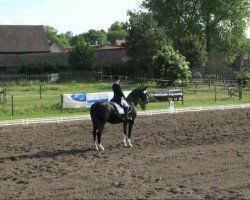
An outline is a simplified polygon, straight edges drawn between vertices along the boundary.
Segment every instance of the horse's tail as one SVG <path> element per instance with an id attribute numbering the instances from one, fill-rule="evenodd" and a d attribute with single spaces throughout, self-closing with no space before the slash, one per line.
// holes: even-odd
<path id="1" fill-rule="evenodd" d="M 96 103 L 93 104 L 90 109 L 90 114 L 93 125 L 95 128 L 99 129 L 103 127 L 103 120 L 100 115 L 100 113 L 104 112 L 102 111 L 101 110 L 101 103 L 96 102 Z"/>
<path id="2" fill-rule="evenodd" d="M 90 110 L 90 114 L 93 125 L 97 124 L 98 120 L 97 115 L 95 113 L 97 112 L 95 112 L 97 109 L 97 103 L 95 103 L 91 106 Z"/>

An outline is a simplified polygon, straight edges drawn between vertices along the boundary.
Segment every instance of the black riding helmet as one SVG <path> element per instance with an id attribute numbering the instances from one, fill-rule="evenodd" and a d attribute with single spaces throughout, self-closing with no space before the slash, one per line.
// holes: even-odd
<path id="1" fill-rule="evenodd" d="M 121 79 L 120 78 L 119 76 L 114 76 L 113 81 L 117 81 Z"/>

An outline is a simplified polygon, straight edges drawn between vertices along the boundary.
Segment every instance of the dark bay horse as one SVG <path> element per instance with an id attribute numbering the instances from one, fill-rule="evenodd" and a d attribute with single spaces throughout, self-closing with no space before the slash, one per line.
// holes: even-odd
<path id="1" fill-rule="evenodd" d="M 124 116 L 121 114 L 119 114 L 115 106 L 112 102 L 102 103 L 95 103 L 91 106 L 90 113 L 93 125 L 93 136 L 95 147 L 97 150 L 102 149 L 100 150 L 104 150 L 104 148 L 101 143 L 101 138 L 104 127 L 107 122 L 113 124 L 123 123 L 123 127 L 125 136 L 124 135 L 124 140 L 123 140 L 126 147 L 128 145 L 132 147 L 131 140 L 130 141 L 132 130 L 132 128 L 134 124 L 134 121 L 137 115 L 136 107 L 139 102 L 140 101 L 147 105 L 148 101 L 148 98 L 146 89 L 148 88 L 146 87 L 141 87 L 134 90 L 128 95 L 127 99 L 126 99 L 130 107 L 130 115 L 133 119 L 129 121 L 124 121 L 123 118 Z M 127 131 L 127 127 L 128 129 L 128 134 Z"/>

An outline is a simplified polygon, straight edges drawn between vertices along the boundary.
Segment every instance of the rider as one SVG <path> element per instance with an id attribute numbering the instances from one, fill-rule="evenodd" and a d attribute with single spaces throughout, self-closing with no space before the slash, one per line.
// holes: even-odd
<path id="1" fill-rule="evenodd" d="M 130 115 L 129 117 L 129 105 L 126 100 L 126 98 L 122 91 L 120 83 L 120 79 L 119 76 L 115 76 L 114 78 L 114 82 L 112 86 L 112 89 L 114 93 L 114 97 L 111 100 L 111 102 L 115 102 L 122 106 L 124 109 L 125 117 L 124 115 L 124 120 L 127 121 L 131 120 L 132 119 Z"/>

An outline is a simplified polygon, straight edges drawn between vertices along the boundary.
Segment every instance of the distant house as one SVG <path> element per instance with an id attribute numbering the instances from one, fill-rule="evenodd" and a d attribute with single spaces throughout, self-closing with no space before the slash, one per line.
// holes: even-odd
<path id="1" fill-rule="evenodd" d="M 126 40 L 118 40 L 113 44 L 108 44 L 101 46 L 96 49 L 96 52 L 95 57 L 97 62 L 102 63 L 108 63 L 112 62 L 121 63 L 126 63 L 128 60 L 128 56 L 126 51 L 124 47 L 125 41 Z"/>
<path id="2" fill-rule="evenodd" d="M 0 25 L 0 72 L 6 72 L 15 71 L 21 66 L 28 63 L 47 62 L 55 62 L 61 65 L 67 64 L 70 51 L 73 49 L 71 48 L 64 48 L 62 49 L 55 44 L 50 44 L 46 37 L 43 26 L 16 25 Z M 128 57 L 126 51 L 124 47 L 125 40 L 118 40 L 113 44 L 108 44 L 100 46 L 95 46 L 95 59 L 97 63 L 125 63 L 128 61 Z"/>
<path id="3" fill-rule="evenodd" d="M 114 45 L 119 46 L 124 46 L 126 42 L 126 40 L 122 39 L 117 39 L 114 43 Z"/>
<path id="4" fill-rule="evenodd" d="M 60 48 L 56 43 L 52 43 L 54 44 L 50 44 L 50 52 L 53 53 L 64 53 L 64 49 Z"/>
<path id="5" fill-rule="evenodd" d="M 245 54 L 241 56 L 237 58 L 238 59 L 234 62 L 233 66 L 233 70 L 235 71 L 246 72 L 250 72 L 250 54 Z"/>
<path id="6" fill-rule="evenodd" d="M 42 62 L 51 61 L 59 62 L 63 63 L 67 62 L 68 54 L 63 53 L 58 47 L 54 44 L 50 46 L 48 42 L 44 31 L 43 26 L 14 25 L 0 25 L 0 72 L 13 71 L 17 70 L 17 68 L 26 63 Z"/>

